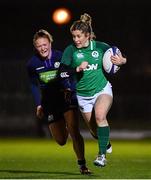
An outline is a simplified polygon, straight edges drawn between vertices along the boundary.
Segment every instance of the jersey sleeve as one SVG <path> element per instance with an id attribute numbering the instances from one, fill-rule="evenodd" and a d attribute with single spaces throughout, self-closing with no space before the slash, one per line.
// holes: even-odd
<path id="1" fill-rule="evenodd" d="M 63 87 L 66 89 L 73 89 L 72 84 L 72 80 L 70 80 L 74 77 L 72 77 L 73 75 L 76 71 L 76 69 L 71 67 L 73 52 L 73 48 L 71 44 L 70 46 L 69 46 L 64 50 L 63 55 L 62 57 L 60 66 L 59 71 L 59 75 L 62 80 L 63 84 Z"/>
<path id="2" fill-rule="evenodd" d="M 67 77 L 68 77 L 72 75 L 76 72 L 76 69 L 72 67 L 71 63 L 72 65 L 74 50 L 73 45 L 71 45 L 67 47 L 64 51 L 62 56 L 60 68 L 60 72 L 62 72 L 61 76 L 63 79 L 65 74 L 66 75 L 67 73 Z"/>
<path id="3" fill-rule="evenodd" d="M 35 72 L 34 71 L 34 70 L 31 65 L 31 64 L 28 63 L 27 65 L 27 69 L 30 85 L 31 90 L 34 100 L 36 106 L 37 106 L 41 104 L 41 94 L 38 81 L 38 78 Z"/>
<path id="4" fill-rule="evenodd" d="M 70 46 L 69 46 L 64 50 L 63 55 L 61 61 L 61 63 L 67 65 L 71 65 L 73 54 L 73 48 L 71 44 Z"/>
<path id="5" fill-rule="evenodd" d="M 104 52 L 111 47 L 111 46 L 106 43 L 97 41 L 96 44 L 97 48 L 101 48 L 103 51 Z"/>

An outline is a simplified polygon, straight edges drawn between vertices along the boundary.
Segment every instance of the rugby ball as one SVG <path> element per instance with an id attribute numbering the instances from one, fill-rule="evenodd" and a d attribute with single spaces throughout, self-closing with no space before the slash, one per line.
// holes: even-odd
<path id="1" fill-rule="evenodd" d="M 119 49 L 116 47 L 114 46 L 110 48 L 104 53 L 103 58 L 103 67 L 105 71 L 106 72 L 110 74 L 115 74 L 120 68 L 120 67 L 112 63 L 111 58 L 112 55 L 119 55 L 117 54 L 121 53 Z"/>

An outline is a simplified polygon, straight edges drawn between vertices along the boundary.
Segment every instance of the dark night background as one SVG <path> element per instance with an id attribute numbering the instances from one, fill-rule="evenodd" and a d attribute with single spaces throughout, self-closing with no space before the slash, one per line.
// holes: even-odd
<path id="1" fill-rule="evenodd" d="M 32 54 L 33 47 L 32 44 L 32 39 L 35 32 L 42 28 L 48 30 L 53 36 L 54 40 L 53 47 L 62 50 L 72 41 L 69 31 L 69 29 L 73 21 L 79 19 L 80 15 L 86 12 L 92 16 L 92 20 L 93 29 L 97 37 L 97 40 L 103 41 L 109 44 L 118 46 L 123 53 L 127 56 L 128 61 L 126 65 L 122 67 L 118 73 L 112 77 L 110 75 L 109 80 L 112 82 L 114 95 L 114 102 L 109 115 L 109 121 L 112 129 L 148 130 L 150 130 L 151 124 L 151 113 L 150 109 L 151 105 L 151 51 L 150 45 L 151 27 L 150 13 L 151 9 L 151 3 L 147 0 L 140 1 L 132 0 L 79 0 L 25 0 L 1 0 L 0 3 L 0 135 L 11 135 L 15 133 L 26 135 L 35 134 L 37 125 L 34 115 L 35 111 L 33 101 L 29 87 L 26 69 L 26 63 Z M 55 24 L 51 18 L 53 12 L 56 8 L 64 6 L 68 8 L 72 13 L 72 19 L 70 23 L 60 26 Z"/>

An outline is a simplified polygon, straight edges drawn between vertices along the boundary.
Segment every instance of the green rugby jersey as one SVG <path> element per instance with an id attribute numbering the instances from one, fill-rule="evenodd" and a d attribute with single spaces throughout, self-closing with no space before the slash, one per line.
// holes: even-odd
<path id="1" fill-rule="evenodd" d="M 103 72 L 102 60 L 104 52 L 110 47 L 109 45 L 102 42 L 100 42 L 92 40 L 91 42 L 90 40 L 89 46 L 84 48 L 76 48 L 73 44 L 68 46 L 65 50 L 63 54 L 61 62 L 66 65 L 68 65 L 72 68 L 75 68 L 81 64 L 81 62 L 86 61 L 88 62 L 88 66 L 83 72 L 77 73 L 75 74 L 76 82 L 76 88 L 77 94 L 81 96 L 85 96 L 89 97 L 94 95 L 99 92 L 104 88 L 107 83 L 107 80 Z"/>

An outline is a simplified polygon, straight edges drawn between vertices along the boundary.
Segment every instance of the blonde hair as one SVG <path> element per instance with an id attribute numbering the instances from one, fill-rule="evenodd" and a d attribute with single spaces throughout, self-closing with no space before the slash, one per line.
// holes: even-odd
<path id="1" fill-rule="evenodd" d="M 53 42 L 53 38 L 51 34 L 47 31 L 43 29 L 41 29 L 35 33 L 33 39 L 33 44 L 35 47 L 35 43 L 37 39 L 43 37 L 48 39 L 51 44 Z"/>
<path id="2" fill-rule="evenodd" d="M 83 32 L 84 33 L 89 33 L 90 35 L 90 39 L 92 39 L 96 38 L 96 37 L 93 31 L 92 26 L 92 19 L 90 15 L 86 13 L 84 13 L 84 14 L 80 16 L 80 20 L 75 21 L 70 28 L 70 32 L 77 30 L 79 30 Z"/>

